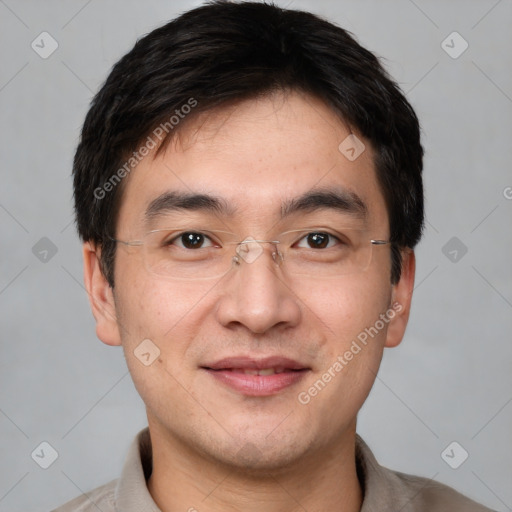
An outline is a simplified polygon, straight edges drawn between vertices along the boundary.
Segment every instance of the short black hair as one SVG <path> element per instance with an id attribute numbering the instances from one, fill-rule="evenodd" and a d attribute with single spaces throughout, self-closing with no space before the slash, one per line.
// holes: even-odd
<path id="1" fill-rule="evenodd" d="M 84 123 L 73 166 L 75 210 L 78 231 L 82 241 L 90 241 L 101 248 L 101 268 L 110 286 L 114 287 L 115 228 L 123 189 L 123 178 L 137 163 L 136 150 L 149 141 L 160 127 L 160 149 L 186 124 L 202 112 L 280 91 L 300 91 L 321 99 L 341 120 L 368 140 L 374 149 L 377 178 L 385 200 L 389 216 L 392 261 L 390 282 L 397 283 L 401 274 L 401 249 L 414 247 L 421 238 L 424 220 L 423 187 L 422 181 L 423 155 L 418 118 L 410 104 L 374 54 L 361 46 L 349 32 L 318 16 L 304 11 L 281 8 L 270 3 L 215 0 L 186 12 L 137 41 L 132 50 L 118 61 L 92 102 Z"/>

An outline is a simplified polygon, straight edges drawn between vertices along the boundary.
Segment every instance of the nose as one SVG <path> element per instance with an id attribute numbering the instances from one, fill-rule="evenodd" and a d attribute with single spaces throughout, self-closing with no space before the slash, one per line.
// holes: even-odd
<path id="1" fill-rule="evenodd" d="M 294 326 L 299 323 L 301 315 L 300 302 L 291 285 L 281 270 L 282 258 L 276 242 L 251 239 L 246 240 L 238 245 L 237 252 L 233 259 L 233 266 L 225 281 L 222 295 L 216 311 L 218 321 L 225 327 L 232 327 L 236 325 L 243 325 L 253 333 L 262 334 L 274 328 L 282 328 Z"/>

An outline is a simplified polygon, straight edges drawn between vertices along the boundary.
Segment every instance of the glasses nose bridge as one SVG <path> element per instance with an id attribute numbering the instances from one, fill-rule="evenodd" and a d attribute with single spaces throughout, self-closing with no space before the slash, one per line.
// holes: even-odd
<path id="1" fill-rule="evenodd" d="M 274 245 L 274 249 L 272 252 L 273 261 L 279 266 L 284 259 L 284 256 L 277 245 L 282 242 L 278 240 L 260 240 L 249 237 L 247 238 L 236 243 L 236 255 L 232 257 L 232 262 L 237 265 L 240 265 L 242 260 L 248 263 L 254 262 L 264 251 L 264 250 L 261 244 L 270 244 Z"/>

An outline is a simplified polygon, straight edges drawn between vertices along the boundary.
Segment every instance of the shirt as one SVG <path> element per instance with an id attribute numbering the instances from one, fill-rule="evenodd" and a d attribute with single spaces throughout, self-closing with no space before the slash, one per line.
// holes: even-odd
<path id="1" fill-rule="evenodd" d="M 491 510 L 469 499 L 448 486 L 432 480 L 391 470 L 379 465 L 370 449 L 358 434 L 356 437 L 356 459 L 358 475 L 364 495 L 361 512 L 492 512 Z M 150 495 L 146 483 L 152 471 L 152 451 L 148 426 L 138 433 L 133 441 L 123 467 L 121 477 L 72 500 L 52 512 L 131 512 L 161 512 Z"/>

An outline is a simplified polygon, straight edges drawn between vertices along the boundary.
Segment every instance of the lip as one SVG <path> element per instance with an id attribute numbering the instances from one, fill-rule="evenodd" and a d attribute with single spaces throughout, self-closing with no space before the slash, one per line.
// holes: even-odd
<path id="1" fill-rule="evenodd" d="M 215 380 L 244 395 L 251 396 L 264 396 L 275 395 L 284 389 L 296 384 L 312 369 L 297 361 L 289 358 L 278 356 L 273 356 L 259 359 L 247 356 L 225 358 L 202 366 L 200 368 L 210 374 Z M 261 370 L 269 368 L 279 369 L 283 372 L 269 375 L 253 375 L 241 373 L 245 370 Z"/>
<path id="2" fill-rule="evenodd" d="M 296 370 L 309 369 L 307 366 L 295 360 L 285 357 L 277 356 L 273 356 L 262 358 L 257 358 L 249 356 L 235 356 L 221 359 L 221 360 L 203 365 L 201 367 L 216 370 L 223 370 L 236 368 L 256 370 L 262 370 L 260 369 L 282 367 L 288 370 Z"/>

